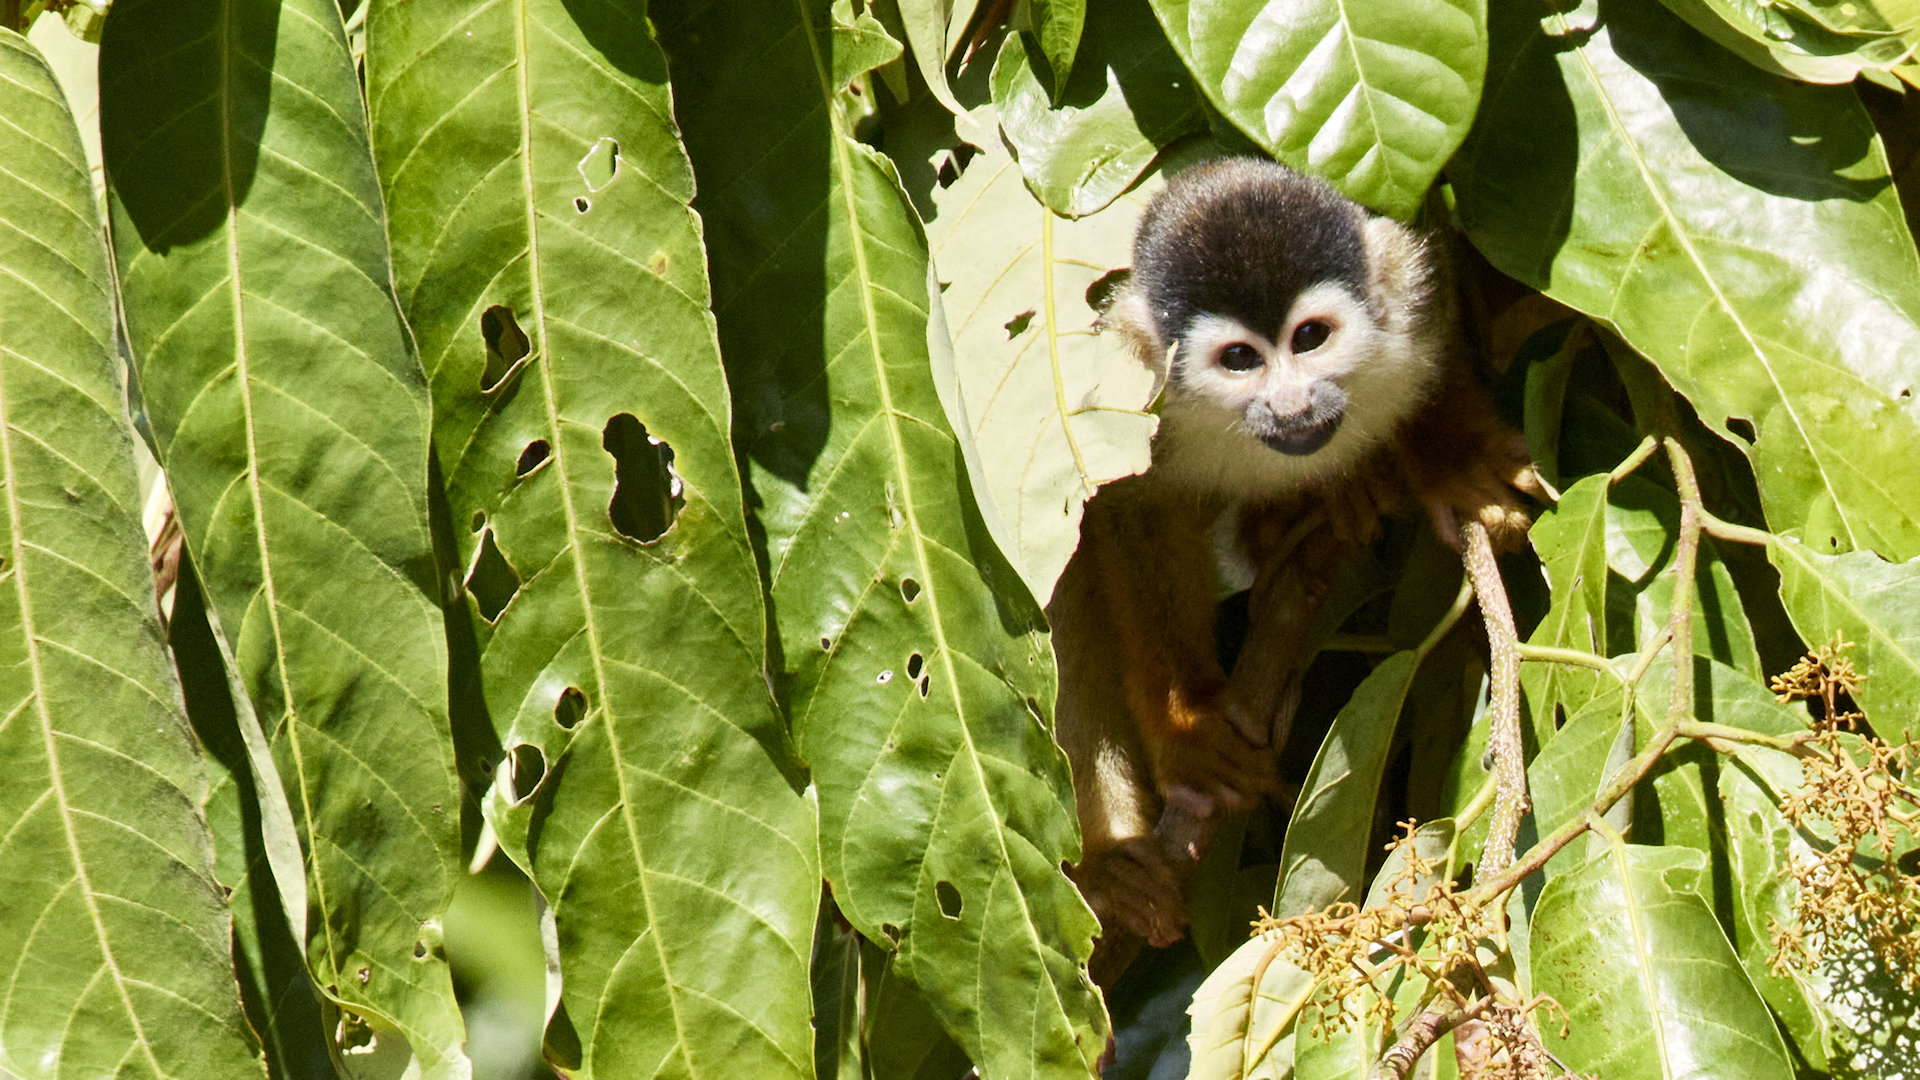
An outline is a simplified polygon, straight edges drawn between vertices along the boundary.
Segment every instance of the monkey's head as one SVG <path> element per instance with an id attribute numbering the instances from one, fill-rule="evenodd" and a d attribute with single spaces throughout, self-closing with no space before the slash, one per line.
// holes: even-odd
<path id="1" fill-rule="evenodd" d="M 1339 476 L 1385 439 L 1425 400 L 1437 380 L 1443 334 L 1432 316 L 1432 286 L 1422 241 L 1389 219 L 1373 217 L 1329 186 L 1271 162 L 1242 158 L 1210 162 L 1178 174 L 1152 201 L 1136 232 L 1132 284 L 1108 318 L 1148 340 L 1157 358 L 1171 357 L 1155 468 L 1197 486 L 1257 497 Z"/>

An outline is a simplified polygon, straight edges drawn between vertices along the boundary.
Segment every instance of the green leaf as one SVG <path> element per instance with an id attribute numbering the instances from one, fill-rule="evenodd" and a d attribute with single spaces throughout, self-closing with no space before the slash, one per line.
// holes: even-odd
<path id="1" fill-rule="evenodd" d="M 1909 57 L 1910 46 L 1897 34 L 1883 28 L 1878 32 L 1841 31 L 1825 26 L 1790 3 L 1774 3 L 1763 0 L 1661 0 L 1670 9 L 1717 44 L 1759 68 L 1815 83 L 1848 83 L 1865 70 L 1887 71 Z M 1870 10 L 1873 5 L 1852 3 L 1847 6 Z"/>
<path id="2" fill-rule="evenodd" d="M 1602 656 L 1609 655 L 1607 525 L 1610 476 L 1599 474 L 1583 477 L 1564 490 L 1556 504 L 1539 517 L 1529 535 L 1550 585 L 1552 605 L 1531 636 L 1528 643 Z M 1556 663 L 1532 663 L 1522 666 L 1523 683 L 1530 706 L 1535 743 L 1543 748 L 1556 740 L 1556 714 L 1577 712 L 1603 688 L 1600 674 L 1589 669 Z"/>
<path id="3" fill-rule="evenodd" d="M 1543 1025 L 1546 1045 L 1570 1071 L 1620 1080 L 1691 1077 L 1725 1080 L 1788 1079 L 1794 1075 L 1771 1018 L 1698 891 L 1706 860 L 1696 850 L 1630 845 L 1614 840 L 1600 857 L 1548 882 L 1540 897 L 1531 928 L 1531 970 L 1535 992 L 1552 996 L 1566 1011 L 1569 1036 L 1561 1039 L 1551 1023 Z"/>
<path id="4" fill-rule="evenodd" d="M 0 787 L 0 940 L 0 1073 L 23 1080 L 76 1076 L 260 1078 L 265 1075 L 245 1037 L 229 942 L 230 917 L 213 873 L 213 847 L 202 809 L 208 790 L 165 649 L 141 524 L 133 442 L 114 342 L 113 283 L 80 137 L 50 68 L 35 49 L 10 30 L 0 30 L 0 136 L 9 148 L 0 170 L 0 565 L 0 756 L 8 777 Z"/>
<path id="5" fill-rule="evenodd" d="M 994 544 L 969 487 L 965 447 L 949 418 L 960 410 L 955 372 L 929 358 L 927 242 L 889 162 L 850 138 L 827 68 L 828 10 L 757 2 L 655 6 L 674 66 L 680 118 L 699 175 L 723 350 L 736 394 L 736 439 L 747 462 L 766 548 L 781 654 L 780 684 L 819 794 L 822 857 L 836 902 L 861 934 L 897 950 L 894 971 L 916 985 L 985 1076 L 1085 1076 L 1104 1047 L 1106 1019 L 1084 968 L 1096 923 L 1060 868 L 1078 854 L 1070 779 L 1048 726 L 1055 685 L 1040 610 Z"/>
<path id="6" fill-rule="evenodd" d="M 1609 679 L 1592 698 L 1571 712 L 1552 739 L 1527 766 L 1528 782 L 1535 832 L 1544 837 L 1585 813 L 1609 778 L 1605 766 L 1626 714 L 1621 686 Z M 1577 842 L 1555 854 L 1546 867 L 1550 876 L 1569 871 L 1587 859 L 1586 845 Z"/>
<path id="7" fill-rule="evenodd" d="M 1637 475 L 1612 486 L 1608 502 L 1606 529 L 1608 567 L 1612 573 L 1608 586 L 1608 602 L 1613 610 L 1608 626 L 1618 637 L 1607 646 L 1610 656 L 1641 650 L 1671 622 L 1674 575 L 1670 570 L 1681 519 L 1678 498 L 1673 492 Z M 1695 654 L 1729 665 L 1754 680 L 1762 678 L 1758 654 L 1737 589 L 1711 538 L 1700 538 L 1693 593 L 1693 645 Z"/>
<path id="8" fill-rule="evenodd" d="M 383 181 L 392 209 L 397 284 L 434 391 L 436 448 L 469 585 L 463 620 L 476 638 L 487 709 L 508 757 L 487 809 L 505 848 L 528 871 L 555 912 L 564 1012 L 549 1024 L 549 1051 L 582 1076 L 625 1077 L 664 1067 L 690 1075 L 808 1076 L 812 1070 L 808 960 L 820 888 L 815 824 L 765 681 L 766 617 L 729 440 L 729 402 L 714 332 L 691 170 L 675 129 L 664 58 L 639 13 L 619 5 L 542 0 L 477 8 L 454 0 L 376 6 L 369 30 L 369 96 Z"/>
<path id="9" fill-rule="evenodd" d="M 1846 655 L 1865 678 L 1855 698 L 1877 730 L 1895 739 L 1903 732 L 1920 732 L 1920 559 L 1893 564 L 1864 551 L 1830 557 L 1788 538 L 1775 538 L 1768 546 L 1768 557 L 1781 574 L 1780 594 L 1796 630 L 1810 646 L 1818 648 L 1841 636 L 1854 646 Z"/>
<path id="10" fill-rule="evenodd" d="M 1776 531 L 1802 530 L 1809 543 L 1876 549 L 1895 559 L 1920 554 L 1920 490 L 1909 464 L 1920 459 L 1920 428 L 1909 400 L 1913 367 L 1890 359 L 1920 351 L 1920 260 L 1904 221 L 1879 140 L 1850 89 L 1815 87 L 1768 75 L 1719 50 L 1655 4 L 1616 4 L 1596 16 L 1549 14 L 1543 24 L 1525 5 L 1507 5 L 1495 26 L 1489 94 L 1477 128 L 1451 169 L 1459 216 L 1473 242 L 1498 268 L 1611 325 L 1695 405 L 1703 421 L 1731 440 L 1758 433 L 1750 451 L 1769 521 Z"/>
<path id="11" fill-rule="evenodd" d="M 1081 49 L 1087 46 L 1083 33 L 1086 16 L 1086 0 L 1027 0 L 1027 19 L 1052 72 L 1055 99 L 1064 98 Z M 1118 5 L 1102 5 L 1103 13 Z"/>
<path id="12" fill-rule="evenodd" d="M 955 183 L 933 193 L 940 213 L 928 224 L 928 243 L 940 278 L 962 399 L 980 457 L 986 489 L 1011 545 L 1011 556 L 1034 597 L 1048 597 L 1077 544 L 1083 504 L 1102 483 L 1146 470 L 1156 419 L 1146 410 L 1155 392 L 1155 378 L 1117 337 L 1093 333 L 1097 313 L 1087 297 L 1109 267 L 1126 265 L 1135 214 L 1119 210 L 1073 223 L 1058 218 L 1029 194 L 1009 153 L 998 144 L 977 154 Z M 1137 212 L 1145 197 L 1130 195 L 1123 209 Z M 990 130 L 990 110 L 976 114 Z"/>
<path id="13" fill-rule="evenodd" d="M 1287 828 L 1272 913 L 1285 919 L 1341 901 L 1355 901 L 1361 894 L 1380 785 L 1404 698 L 1419 666 L 1419 654 L 1410 650 L 1394 653 L 1369 673 L 1336 717 L 1315 758 Z"/>
<path id="14" fill-rule="evenodd" d="M 1010 35 L 1003 43 L 991 77 L 993 99 L 1002 129 L 1032 190 L 1043 203 L 1065 217 L 1077 218 L 1103 209 L 1144 174 L 1160 149 L 1180 137 L 1206 130 L 1199 97 L 1177 55 L 1168 47 L 1146 0 L 1115 0 L 1100 7 L 1088 29 L 1074 75 L 1067 79 L 1056 64 L 1059 92 L 1050 90 L 1033 46 L 1024 36 Z"/>
<path id="15" fill-rule="evenodd" d="M 1297 1020 L 1317 985 L 1311 975 L 1276 953 L 1276 944 L 1254 937 L 1222 962 L 1197 989 L 1188 1011 L 1192 1018 L 1188 1041 L 1192 1057 L 1189 1080 L 1277 1080 L 1292 1074 Z"/>
<path id="16" fill-rule="evenodd" d="M 190 549 L 289 791 L 316 910 L 305 945 L 315 981 L 350 1011 L 401 1031 L 428 1076 L 464 1075 L 463 1031 L 444 962 L 415 948 L 436 926 L 457 878 L 459 796 L 449 735 L 439 581 L 426 524 L 428 411 L 420 371 L 391 292 L 385 223 L 353 67 L 333 0 L 255 1 L 181 8 L 154 0 L 120 0 L 102 42 L 102 125 L 129 341 L 157 451 L 166 466 Z"/>
<path id="17" fill-rule="evenodd" d="M 215 848 L 215 873 L 229 892 L 237 973 L 247 1021 L 259 1036 L 271 1075 L 279 1080 L 333 1080 L 335 1074 L 319 999 L 304 962 L 302 939 L 290 924 L 290 905 L 304 928 L 307 911 L 298 839 L 277 771 L 244 691 L 230 671 L 231 663 L 207 617 L 202 590 L 189 559 L 182 559 L 168 630 L 190 721 L 204 751 L 212 782 L 206 810 Z M 282 879 L 299 891 L 291 906 L 278 889 Z M 242 724 L 254 725 L 255 732 L 243 735 Z"/>
<path id="18" fill-rule="evenodd" d="M 1483 0 L 1404 0 L 1394 3 L 1360 3 L 1347 0 L 1230 0 L 1226 3 L 1154 0 L 1154 8 L 1172 43 L 1210 100 L 1238 127 L 1281 162 L 1324 178 L 1356 201 L 1403 219 L 1416 211 L 1438 172 L 1464 139 L 1473 120 L 1487 66 L 1487 8 Z"/>

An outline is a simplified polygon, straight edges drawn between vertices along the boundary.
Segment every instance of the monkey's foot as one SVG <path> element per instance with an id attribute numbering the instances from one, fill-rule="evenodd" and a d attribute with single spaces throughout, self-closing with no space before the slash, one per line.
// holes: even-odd
<path id="1" fill-rule="evenodd" d="M 1270 717 L 1256 716 L 1236 708 L 1220 708 L 1214 715 L 1186 730 L 1172 734 L 1159 761 L 1154 762 L 1156 785 L 1164 798 L 1203 818 L 1250 809 L 1262 796 L 1273 790 L 1276 780 L 1276 760 L 1267 729 Z"/>
<path id="2" fill-rule="evenodd" d="M 1160 855 L 1151 837 L 1132 837 L 1119 841 L 1116 846 L 1089 855 L 1070 875 L 1101 922 L 1104 936 L 1111 937 L 1116 929 L 1124 929 L 1156 947 L 1168 946 L 1183 937 L 1188 919 L 1181 884 Z"/>

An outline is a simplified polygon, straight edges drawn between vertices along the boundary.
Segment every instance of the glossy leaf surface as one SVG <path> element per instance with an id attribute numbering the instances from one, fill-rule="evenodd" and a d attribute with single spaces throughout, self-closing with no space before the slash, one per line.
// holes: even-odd
<path id="1" fill-rule="evenodd" d="M 426 522 L 428 404 L 417 361 L 391 291 L 385 224 L 355 72 L 332 0 L 250 1 L 187 8 L 146 0 L 117 3 L 102 42 L 102 127 L 129 341 L 157 451 L 167 471 L 188 543 L 286 786 L 308 871 L 307 962 L 321 988 L 381 1030 L 397 1026 L 428 1076 L 464 1076 L 463 1030 L 443 961 L 415 950 L 438 922 L 458 873 L 458 798 L 448 720 L 439 581 Z"/>
<path id="2" fill-rule="evenodd" d="M 1267 152 L 1292 167 L 1323 177 L 1354 200 L 1399 218 L 1411 215 L 1472 124 L 1487 63 L 1487 6 L 1480 0 L 1406 0 L 1387 4 L 1334 0 L 1229 0 L 1153 0 L 1167 36 L 1214 105 Z"/>
<path id="3" fill-rule="evenodd" d="M 1768 546 L 1769 559 L 1781 573 L 1780 595 L 1797 630 L 1810 647 L 1820 648 L 1840 637 L 1854 646 L 1844 654 L 1865 678 L 1855 698 L 1878 732 L 1896 741 L 1902 732 L 1920 733 L 1920 560 L 1892 564 L 1868 552 L 1826 556 L 1790 539 L 1777 539 Z"/>
<path id="4" fill-rule="evenodd" d="M 825 3 L 794 7 L 771 3 L 658 5 L 707 224 L 723 353 L 736 391 L 736 432 L 758 506 L 782 658 L 778 681 L 819 794 L 822 860 L 838 906 L 864 936 L 897 950 L 892 971 L 915 984 L 985 1076 L 1085 1076 L 1104 1046 L 1105 1015 L 1084 969 L 1095 921 L 1059 868 L 1078 854 L 1066 763 L 1048 731 L 1054 679 L 1040 609 L 994 543 L 975 502 L 952 416 L 960 415 L 956 375 L 930 358 L 927 242 L 889 162 L 849 137 L 843 64 Z"/>
<path id="5" fill-rule="evenodd" d="M 1800 530 L 1811 544 L 1873 548 L 1894 559 L 1920 554 L 1920 486 L 1910 474 L 1920 457 L 1920 427 L 1910 397 L 1913 366 L 1896 359 L 1920 351 L 1920 269 L 1879 140 L 1849 90 L 1820 88 L 1770 76 L 1716 49 L 1658 6 L 1608 2 L 1572 14 L 1541 17 L 1523 6 L 1505 7 L 1495 27 L 1489 95 L 1479 127 L 1452 167 L 1459 215 L 1473 243 L 1502 270 L 1613 326 L 1692 402 L 1709 425 L 1749 449 L 1770 524 L 1777 530 Z"/>
<path id="6" fill-rule="evenodd" d="M 204 815 L 208 779 L 184 719 L 145 557 L 133 441 L 114 344 L 113 283 L 82 143 L 53 74 L 37 50 L 9 30 L 0 30 L 0 139 L 10 147 L 0 171 L 0 700 L 0 762 L 0 986 L 0 1074 L 27 1080 L 105 1076 L 224 1080 L 265 1076 L 244 1035 L 229 940 L 230 920 L 213 868 L 213 847 Z"/>
<path id="7" fill-rule="evenodd" d="M 819 891 L 814 822 L 765 682 L 765 616 L 728 439 L 730 407 L 716 344 L 690 168 L 675 131 L 664 58 L 638 11 L 617 4 L 540 1 L 486 5 L 423 0 L 376 8 L 369 30 L 369 96 L 384 187 L 392 208 L 397 283 L 434 390 L 437 453 L 469 588 L 460 633 L 472 633 L 501 770 L 486 807 L 503 843 L 553 906 L 564 1006 L 548 1027 L 548 1054 L 581 1076 L 808 1076 L 812 1070 L 807 961 Z"/>

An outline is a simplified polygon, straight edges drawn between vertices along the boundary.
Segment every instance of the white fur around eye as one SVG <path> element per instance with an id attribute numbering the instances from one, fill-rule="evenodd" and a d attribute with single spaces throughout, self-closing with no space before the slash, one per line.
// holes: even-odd
<path id="1" fill-rule="evenodd" d="M 1227 375 L 1251 375 L 1257 368 L 1244 372 L 1233 372 L 1220 364 L 1221 355 L 1227 349 L 1238 344 L 1249 345 L 1265 358 L 1271 358 L 1276 351 L 1273 343 L 1238 320 L 1226 316 L 1208 313 L 1197 316 L 1190 323 L 1182 339 L 1182 351 L 1188 354 L 1182 361 L 1190 366 L 1189 374 L 1197 374 L 1200 367 L 1212 367 Z"/>

